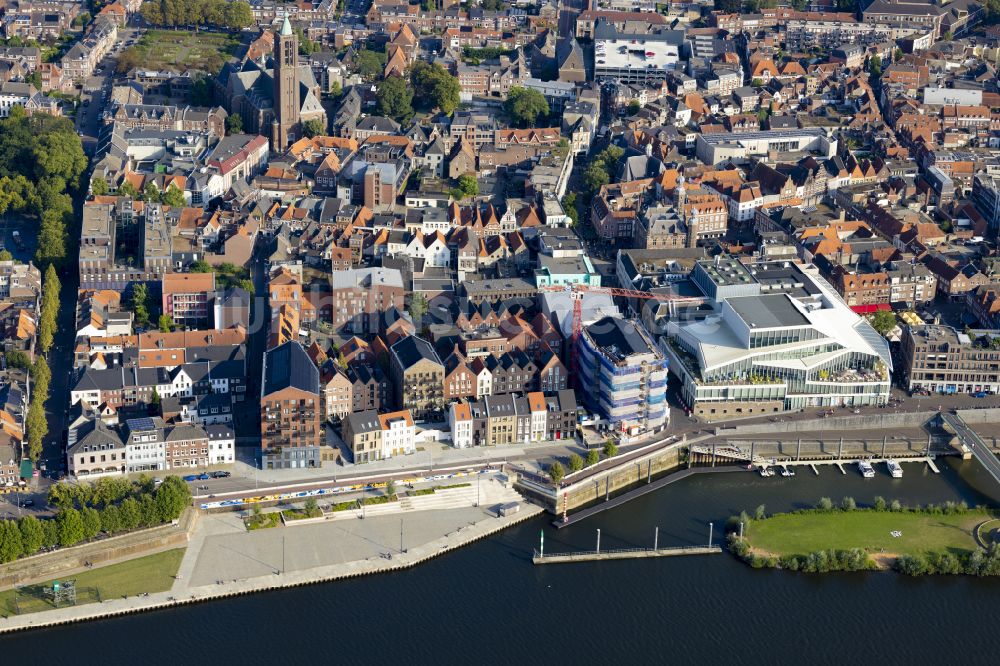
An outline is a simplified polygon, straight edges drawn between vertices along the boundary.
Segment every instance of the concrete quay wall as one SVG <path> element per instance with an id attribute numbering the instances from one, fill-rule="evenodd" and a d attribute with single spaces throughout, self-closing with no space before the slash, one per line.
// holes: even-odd
<path id="1" fill-rule="evenodd" d="M 904 428 L 919 428 L 937 415 L 937 411 L 925 411 L 927 412 L 884 413 L 844 416 L 794 421 L 779 421 L 766 423 L 748 424 L 716 428 L 717 436 L 728 437 L 739 435 L 785 433 L 850 430 L 890 430 Z"/>
<path id="2" fill-rule="evenodd" d="M 1000 408 L 983 408 L 981 409 L 971 409 L 957 410 L 957 414 L 969 425 L 1000 423 Z"/>
<path id="3" fill-rule="evenodd" d="M 651 476 L 656 476 L 680 467 L 683 452 L 687 449 L 688 444 L 684 442 L 674 442 L 665 447 L 607 468 L 582 480 L 566 482 L 557 490 L 549 486 L 543 486 L 524 478 L 518 478 L 515 485 L 519 492 L 544 506 L 550 513 L 561 514 L 564 510 L 571 511 L 615 492 L 645 481 Z"/>
<path id="4" fill-rule="evenodd" d="M 226 583 L 187 588 L 184 592 L 171 591 L 152 594 L 148 596 L 109 600 L 98 603 L 0 619 L 0 634 L 125 615 L 260 592 L 308 585 L 386 572 L 405 570 L 448 552 L 492 535 L 518 523 L 531 519 L 544 511 L 539 507 L 522 502 L 518 513 L 508 516 L 482 520 L 399 554 L 394 554 L 392 559 L 372 558 L 306 570 L 253 578 Z"/>
<path id="5" fill-rule="evenodd" d="M 136 558 L 187 545 L 190 533 L 199 517 L 195 509 L 187 509 L 176 524 L 158 526 L 76 546 L 36 555 L 9 563 L 0 568 L 0 590 L 15 586 L 45 581 L 86 570 L 86 562 L 98 566 Z"/>

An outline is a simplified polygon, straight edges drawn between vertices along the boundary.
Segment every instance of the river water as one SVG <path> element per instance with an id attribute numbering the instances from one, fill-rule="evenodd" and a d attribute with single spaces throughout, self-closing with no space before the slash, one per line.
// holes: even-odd
<path id="1" fill-rule="evenodd" d="M 131 664 L 229 663 L 252 664 L 362 663 L 455 664 L 505 663 L 530 664 L 704 663 L 735 664 L 1000 663 L 992 626 L 1000 596 L 1000 580 L 951 577 L 912 579 L 889 573 L 810 575 L 751 569 L 727 555 L 535 566 L 529 560 L 544 529 L 546 553 L 593 548 L 597 529 L 602 529 L 602 549 L 652 545 L 654 527 L 659 525 L 661 546 L 707 543 L 709 522 L 715 522 L 716 534 L 727 516 L 765 504 L 769 512 L 811 506 L 822 495 L 838 501 L 847 494 L 866 505 L 877 495 L 910 503 L 966 499 L 970 504 L 989 503 L 1000 491 L 973 461 L 946 463 L 938 476 L 915 464 L 904 464 L 905 479 L 891 480 L 880 465 L 876 479 L 864 480 L 851 468 L 846 476 L 826 467 L 818 478 L 805 467 L 792 479 L 737 473 L 694 476 L 558 532 L 543 516 L 408 571 L 270 593 L 0 638 L 2 663 Z"/>

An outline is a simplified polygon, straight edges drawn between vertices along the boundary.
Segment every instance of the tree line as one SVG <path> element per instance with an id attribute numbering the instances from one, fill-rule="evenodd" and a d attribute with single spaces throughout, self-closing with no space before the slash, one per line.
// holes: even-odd
<path id="1" fill-rule="evenodd" d="M 70 239 L 68 229 L 73 223 L 73 194 L 79 190 L 82 175 L 88 165 L 80 139 L 71 120 L 38 113 L 28 117 L 22 107 L 14 106 L 6 119 L 0 120 L 0 215 L 10 212 L 37 218 L 40 222 L 38 244 L 34 262 L 42 269 L 52 262 L 60 266 L 70 257 Z"/>
<path id="2" fill-rule="evenodd" d="M 32 515 L 15 520 L 0 521 L 0 564 L 36 554 L 43 549 L 72 546 L 95 537 L 102 533 L 113 534 L 154 526 L 176 520 L 190 503 L 190 491 L 185 482 L 176 476 L 167 476 L 159 487 L 155 489 L 151 479 L 144 477 L 135 482 L 122 478 L 104 478 L 93 484 L 55 484 L 49 491 L 49 502 L 60 509 L 54 518 L 40 520 Z"/>
<path id="3" fill-rule="evenodd" d="M 236 31 L 240 31 L 254 24 L 254 18 L 249 4 L 243 0 L 150 0 L 142 4 L 140 12 L 144 19 L 152 25 L 169 27 L 188 26 L 210 26 Z"/>

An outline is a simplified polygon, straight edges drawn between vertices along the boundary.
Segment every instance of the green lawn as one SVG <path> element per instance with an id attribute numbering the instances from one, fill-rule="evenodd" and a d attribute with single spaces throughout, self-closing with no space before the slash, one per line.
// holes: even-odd
<path id="1" fill-rule="evenodd" d="M 152 593 L 165 591 L 171 588 L 186 549 L 181 548 L 166 551 L 117 564 L 90 570 L 58 580 L 75 580 L 77 591 L 77 606 L 125 596 L 133 596 L 143 593 Z M 26 586 L 16 592 L 17 600 L 15 604 L 15 590 L 0 591 L 0 615 L 14 615 L 19 609 L 22 614 L 49 610 L 55 607 L 43 594 L 43 590 L 52 586 L 52 580 L 41 584 Z"/>
<path id="2" fill-rule="evenodd" d="M 163 30 L 149 30 L 130 50 L 135 52 L 137 64 L 145 68 L 160 69 L 173 68 L 177 69 L 194 68 L 216 73 L 230 56 L 234 55 L 239 44 L 238 36 L 222 33 Z"/>
<path id="3" fill-rule="evenodd" d="M 867 549 L 872 553 L 884 552 L 899 555 L 925 553 L 931 551 L 942 552 L 971 551 L 978 547 L 972 533 L 975 527 L 987 517 L 981 512 L 946 515 L 931 515 L 923 513 L 860 511 L 847 512 L 780 514 L 762 521 L 754 521 L 746 533 L 747 539 L 753 549 L 776 555 L 806 555 L 812 552 L 831 549 Z M 892 537 L 892 531 L 902 532 L 901 537 Z"/>

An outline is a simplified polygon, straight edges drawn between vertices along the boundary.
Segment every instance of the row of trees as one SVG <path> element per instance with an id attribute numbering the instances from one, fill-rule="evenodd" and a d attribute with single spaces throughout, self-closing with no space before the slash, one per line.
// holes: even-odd
<path id="1" fill-rule="evenodd" d="M 40 459 L 43 449 L 43 441 L 48 432 L 48 422 L 45 415 L 44 405 L 48 397 L 51 378 L 51 372 L 44 355 L 39 355 L 30 369 L 31 383 L 31 395 L 25 422 L 26 437 L 28 445 L 28 457 L 36 462 Z"/>
<path id="2" fill-rule="evenodd" d="M 235 31 L 240 31 L 254 24 L 254 17 L 249 4 L 244 0 L 149 0 L 143 4 L 140 10 L 142 16 L 150 25 L 171 27 L 184 26 L 212 26 Z"/>
<path id="3" fill-rule="evenodd" d="M 0 564 L 35 554 L 44 548 L 68 547 L 93 538 L 101 533 L 114 534 L 144 527 L 149 527 L 176 520 L 191 501 L 188 486 L 178 477 L 169 475 L 159 487 L 150 492 L 136 492 L 143 484 L 133 484 L 126 479 L 115 480 L 129 486 L 125 495 L 113 500 L 105 491 L 117 487 L 117 483 L 104 487 L 101 503 L 96 506 L 86 503 L 67 502 L 66 497 L 59 495 L 62 507 L 53 519 L 40 520 L 30 515 L 17 521 L 9 520 L 0 521 Z M 50 494 L 64 492 L 58 488 L 84 488 L 84 490 L 67 491 L 80 493 L 95 492 L 90 484 L 75 486 L 56 484 Z"/>
<path id="4" fill-rule="evenodd" d="M 73 221 L 73 206 L 72 193 L 79 190 L 81 177 L 87 165 L 81 142 L 71 120 L 42 114 L 35 114 L 29 118 L 22 107 L 14 106 L 6 119 L 0 120 L 0 214 L 9 212 L 39 218 L 39 234 L 35 260 L 41 269 L 51 263 L 62 264 L 69 255 L 69 226 Z"/>
<path id="5" fill-rule="evenodd" d="M 567 463 L 570 473 L 578 472 L 585 468 L 597 464 L 600 460 L 600 452 L 596 449 L 590 449 L 587 454 L 586 459 L 573 452 L 569 457 Z M 558 484 L 566 475 L 566 470 L 559 461 L 555 461 L 549 466 L 548 473 L 553 482 Z M 609 458 L 617 455 L 618 447 L 612 440 L 608 440 L 603 448 L 603 452 L 605 457 Z"/>
<path id="6" fill-rule="evenodd" d="M 59 297 L 61 284 L 54 265 L 50 264 L 46 270 L 43 283 L 41 308 L 38 327 L 39 335 L 38 340 L 42 353 L 48 353 L 54 341 L 54 336 L 57 329 L 57 322 L 59 307 Z"/>
<path id="7" fill-rule="evenodd" d="M 842 571 L 853 572 L 877 569 L 877 565 L 867 553 L 860 549 L 832 549 L 817 551 L 804 555 L 789 555 L 778 557 L 758 554 L 751 552 L 750 545 L 736 534 L 729 534 L 729 551 L 754 568 L 776 568 L 809 573 L 822 573 Z"/>
<path id="8" fill-rule="evenodd" d="M 925 554 L 905 555 L 898 557 L 893 567 L 899 572 L 907 575 L 916 576 L 928 574 L 963 574 L 975 576 L 995 576 L 1000 575 L 1000 550 L 995 543 L 987 549 L 978 548 L 967 555 L 947 552 L 932 552 Z"/>

